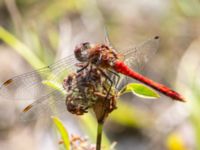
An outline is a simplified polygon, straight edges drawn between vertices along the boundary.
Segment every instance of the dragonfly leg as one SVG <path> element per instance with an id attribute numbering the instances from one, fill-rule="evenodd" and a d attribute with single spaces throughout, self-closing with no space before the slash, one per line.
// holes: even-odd
<path id="1" fill-rule="evenodd" d="M 115 72 L 111 70 L 107 70 L 110 72 L 114 75 L 115 75 L 116 78 L 117 76 L 117 81 L 115 85 L 116 88 L 120 80 L 120 75 Z"/>
<path id="2" fill-rule="evenodd" d="M 102 55 L 101 53 L 96 63 L 97 66 L 102 63 Z"/>
<path id="3" fill-rule="evenodd" d="M 77 74 L 78 73 L 82 71 L 88 67 L 89 63 L 88 63 L 81 68 L 82 69 L 77 70 Z"/>
<path id="4" fill-rule="evenodd" d="M 109 76 L 101 69 L 99 69 L 103 76 L 110 82 L 110 86 L 107 92 L 105 99 L 107 99 L 110 93 L 112 86 L 113 86 L 113 82 Z"/>

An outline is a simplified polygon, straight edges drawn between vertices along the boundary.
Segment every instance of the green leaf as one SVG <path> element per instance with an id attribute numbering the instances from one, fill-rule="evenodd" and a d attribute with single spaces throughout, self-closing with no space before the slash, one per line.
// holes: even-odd
<path id="1" fill-rule="evenodd" d="M 68 133 L 64 126 L 59 118 L 52 116 L 53 121 L 56 126 L 56 127 L 58 130 L 61 136 L 63 141 L 66 148 L 66 150 L 70 150 L 70 142 Z"/>
<path id="2" fill-rule="evenodd" d="M 161 97 L 159 95 L 159 94 L 150 88 L 142 84 L 136 83 L 132 83 L 128 84 L 120 91 L 120 95 L 122 95 L 126 93 L 131 92 L 136 95 L 143 98 L 153 99 Z"/>

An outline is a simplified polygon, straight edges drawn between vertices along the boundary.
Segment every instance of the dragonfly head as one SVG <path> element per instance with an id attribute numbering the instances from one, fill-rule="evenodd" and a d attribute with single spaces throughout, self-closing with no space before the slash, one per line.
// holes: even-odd
<path id="1" fill-rule="evenodd" d="M 89 55 L 89 49 L 91 48 L 91 44 L 88 42 L 84 42 L 86 43 L 82 43 L 76 46 L 75 49 L 74 53 L 77 60 L 81 61 L 79 62 L 84 62 L 88 61 Z"/>

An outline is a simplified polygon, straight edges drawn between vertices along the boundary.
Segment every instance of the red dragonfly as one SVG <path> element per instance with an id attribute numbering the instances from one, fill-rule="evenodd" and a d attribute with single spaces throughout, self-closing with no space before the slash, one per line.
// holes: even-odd
<path id="1" fill-rule="evenodd" d="M 3 83 L 0 89 L 0 95 L 12 99 L 23 100 L 27 99 L 33 101 L 33 103 L 24 109 L 24 113 L 22 115 L 23 118 L 25 118 L 27 112 L 35 112 L 39 114 L 43 111 L 50 110 L 49 106 L 57 104 L 63 105 L 65 101 L 65 96 L 60 92 L 48 85 L 45 81 L 50 81 L 50 83 L 62 83 L 64 79 L 69 73 L 73 71 L 77 71 L 76 63 L 81 63 L 85 64 L 81 70 L 88 67 L 88 65 L 94 65 L 102 70 L 110 70 L 123 74 L 141 82 L 147 85 L 169 97 L 175 100 L 181 101 L 185 101 L 183 97 L 178 93 L 172 90 L 164 85 L 158 83 L 140 74 L 131 69 L 142 64 L 146 63 L 153 54 L 157 51 L 159 43 L 159 38 L 160 37 L 156 36 L 133 48 L 128 50 L 122 51 L 118 51 L 111 47 L 109 41 L 107 40 L 106 44 L 98 44 L 82 43 L 75 48 L 74 54 L 64 58 L 55 63 L 44 68 L 20 75 L 12 78 Z M 60 89 L 65 90 L 62 88 L 58 88 Z"/>

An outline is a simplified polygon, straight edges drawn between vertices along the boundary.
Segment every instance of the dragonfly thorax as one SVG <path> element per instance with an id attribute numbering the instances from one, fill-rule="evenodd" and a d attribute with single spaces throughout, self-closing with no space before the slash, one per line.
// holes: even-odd
<path id="1" fill-rule="evenodd" d="M 108 68 L 112 67 L 114 63 L 118 58 L 118 56 L 112 48 L 104 44 L 97 44 L 93 46 L 90 51 L 90 62 L 96 66 L 104 68 Z"/>
<path id="2" fill-rule="evenodd" d="M 91 44 L 88 42 L 84 42 L 86 43 L 81 43 L 80 45 L 76 46 L 74 53 L 77 60 L 79 60 L 81 62 L 89 62 L 94 65 L 100 67 L 106 68 L 111 67 L 118 58 L 118 56 L 112 48 L 104 44 Z"/>

